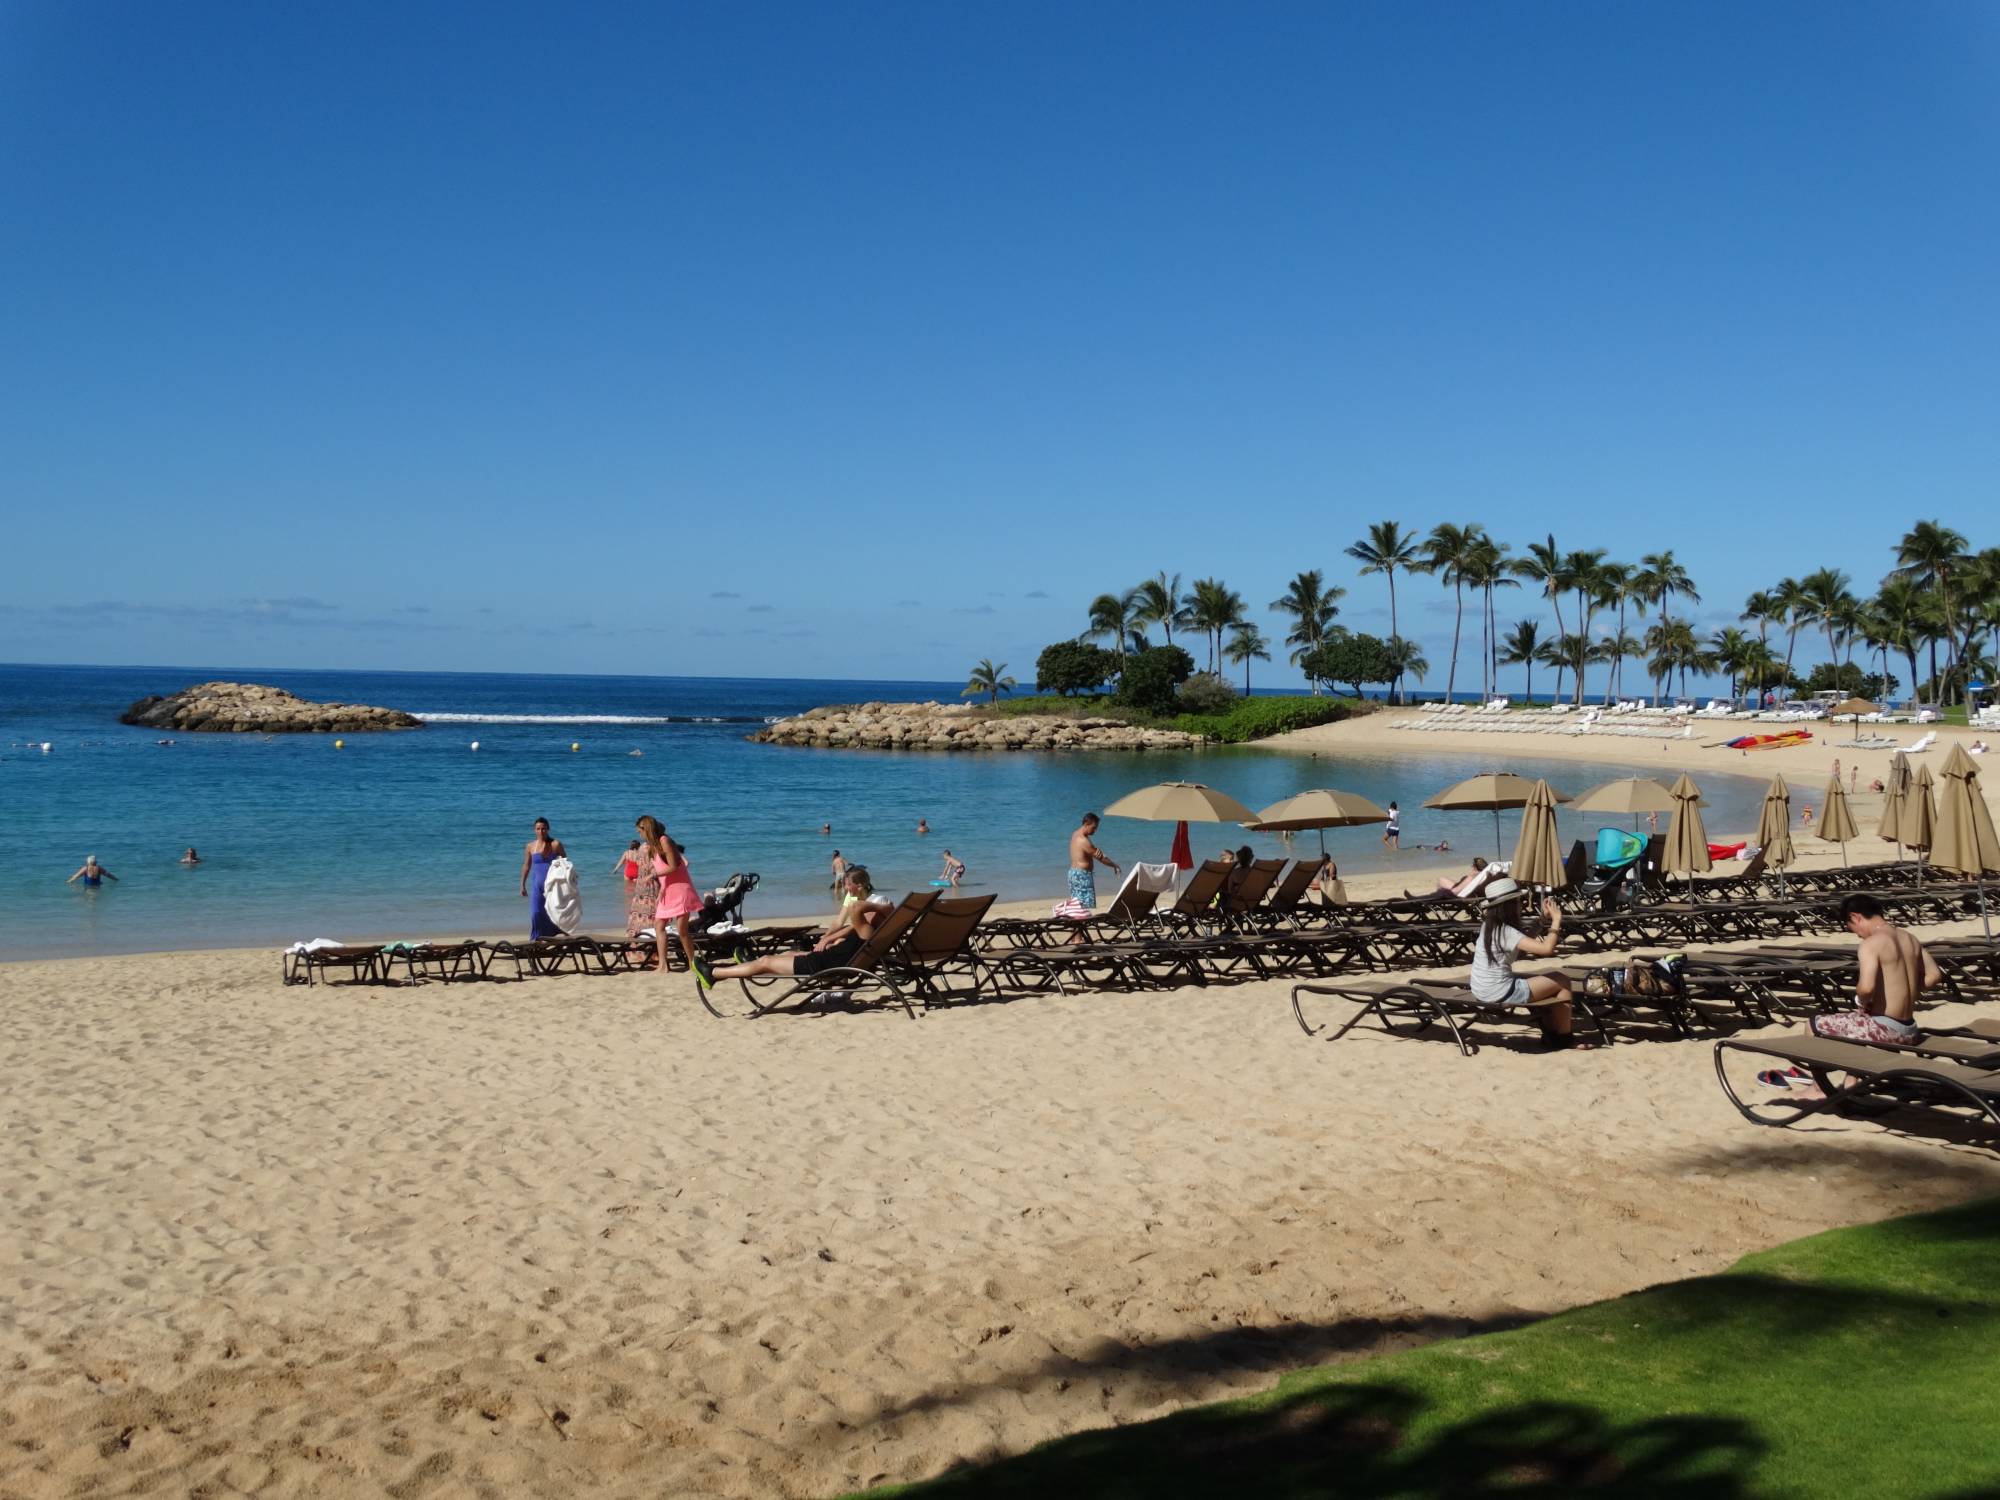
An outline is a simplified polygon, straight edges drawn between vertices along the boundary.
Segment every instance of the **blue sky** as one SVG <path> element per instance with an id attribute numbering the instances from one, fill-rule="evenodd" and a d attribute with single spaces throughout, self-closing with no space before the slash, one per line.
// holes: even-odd
<path id="1" fill-rule="evenodd" d="M 1872 584 L 1909 519 L 1939 517 L 1991 546 L 2000 410 L 2000 8 L 1970 4 L 1449 4 L 284 5 L 13 0 L 0 9 L 1 472 L 14 567 L 0 604 L 0 660 L 950 678 L 987 655 L 1030 673 L 1037 648 L 1079 629 L 1090 596 L 1160 569 L 1220 577 L 1260 605 L 1304 566 L 1349 585 L 1344 620 L 1386 634 L 1385 592 L 1340 555 L 1373 519 L 1481 521 L 1500 538 L 1636 554 L 1672 545 L 1697 576 L 1711 625 L 1779 574 L 1835 565 Z M 1403 595 L 1440 687 L 1451 623 L 1441 590 L 1419 582 Z"/>

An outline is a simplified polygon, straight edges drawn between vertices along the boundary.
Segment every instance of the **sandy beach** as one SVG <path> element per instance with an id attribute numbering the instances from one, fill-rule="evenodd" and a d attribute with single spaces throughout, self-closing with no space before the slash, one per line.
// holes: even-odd
<path id="1" fill-rule="evenodd" d="M 2000 1162 L 1989 1151 L 1837 1121 L 1781 1133 L 1748 1126 L 1717 1091 L 1706 1043 L 1642 1041 L 1588 1054 L 1484 1049 L 1358 1033 L 1332 1046 L 1299 1033 L 1281 985 L 1021 1000 L 906 1019 L 886 1013 L 721 1023 L 703 1013 L 684 974 L 396 989 L 284 989 L 272 952 L 226 951 L 14 964 L 1 973 L 8 1129 L 1 1150 L 0 1493 L 830 1495 L 1269 1383 L 1282 1369 L 1492 1326 L 1691 1273 L 1803 1233 L 2000 1191 Z M 1424 879 L 1434 857 L 1354 885 L 1363 897 Z M 1398 734 L 1365 720 L 1305 740 Z M 1590 746 L 1644 764 L 1646 745 Z M 1666 765 L 1707 764 L 1680 746 Z"/>

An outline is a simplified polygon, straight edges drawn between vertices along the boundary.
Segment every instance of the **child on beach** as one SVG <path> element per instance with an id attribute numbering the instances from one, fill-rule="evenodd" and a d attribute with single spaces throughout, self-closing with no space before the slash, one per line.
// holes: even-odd
<path id="1" fill-rule="evenodd" d="M 704 990 L 713 983 L 695 952 L 689 928 L 689 918 L 702 909 L 702 898 L 691 877 L 681 847 L 669 837 L 660 820 L 650 815 L 641 815 L 635 825 L 659 882 L 659 897 L 654 917 L 659 971 L 666 972 L 669 922 L 677 936 L 685 959 Z"/>
<path id="2" fill-rule="evenodd" d="M 1382 838 L 1383 845 L 1400 851 L 1400 811 L 1397 801 L 1393 801 L 1389 804 L 1387 821 Z"/>

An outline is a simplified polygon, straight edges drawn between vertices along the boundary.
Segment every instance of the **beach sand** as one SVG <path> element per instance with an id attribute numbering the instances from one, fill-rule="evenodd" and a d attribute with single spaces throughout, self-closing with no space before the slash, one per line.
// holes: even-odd
<path id="1" fill-rule="evenodd" d="M 1813 1231 L 2000 1191 L 1993 1152 L 1837 1120 L 1782 1133 L 1744 1123 L 1717 1090 L 1705 1041 L 1640 1043 L 1559 1055 L 1356 1033 L 1334 1045 L 1300 1034 L 1280 983 L 1168 993 L 1040 998 L 933 1013 L 714 1021 L 679 974 L 394 989 L 281 987 L 275 953 L 234 951 L 12 964 L 0 970 L 7 1132 L 0 1146 L 0 1494 L 821 1495 L 1013 1452 L 1039 1440 L 1268 1385 L 1281 1370 L 1493 1326 L 1726 1264 L 1742 1253 Z M 1355 892 L 1423 881 L 1435 856 Z"/>

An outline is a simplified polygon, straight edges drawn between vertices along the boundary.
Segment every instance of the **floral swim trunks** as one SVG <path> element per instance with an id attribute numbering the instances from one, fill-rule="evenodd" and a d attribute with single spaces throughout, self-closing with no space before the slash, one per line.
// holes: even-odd
<path id="1" fill-rule="evenodd" d="M 1824 1038 L 1838 1039 L 1878 1045 L 1907 1045 L 1920 1039 L 1921 1033 L 1917 1027 L 1887 1017 L 1869 1013 L 1858 1009 L 1816 1016 L 1811 1019 L 1810 1028 L 1813 1035 Z"/>
<path id="2" fill-rule="evenodd" d="M 1094 882 L 1094 870 L 1090 868 L 1079 869 L 1072 867 L 1067 872 L 1068 893 L 1071 902 L 1086 910 L 1094 910 L 1096 902 Z"/>

